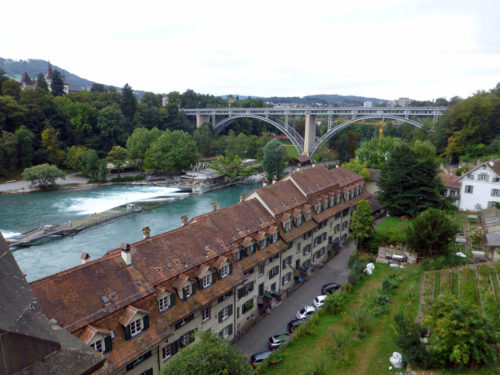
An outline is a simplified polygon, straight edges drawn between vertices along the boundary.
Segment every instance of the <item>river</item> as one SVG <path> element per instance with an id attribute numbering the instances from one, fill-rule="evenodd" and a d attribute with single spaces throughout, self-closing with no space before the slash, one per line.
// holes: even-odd
<path id="1" fill-rule="evenodd" d="M 122 241 L 131 243 L 142 239 L 142 228 L 149 225 L 152 236 L 181 226 L 181 216 L 186 215 L 190 218 L 211 211 L 211 202 L 216 201 L 219 209 L 238 202 L 240 193 L 247 194 L 260 185 L 247 185 L 235 186 L 189 197 L 185 199 L 173 201 L 178 193 L 173 188 L 153 186 L 119 185 L 86 190 L 62 190 L 47 192 L 0 196 L 0 230 L 6 238 L 46 224 L 58 224 L 110 209 L 131 202 L 159 200 L 173 200 L 168 204 L 152 209 L 122 217 L 88 229 L 70 236 L 42 240 L 29 247 L 14 249 L 13 254 L 22 271 L 26 273 L 29 282 L 59 271 L 81 264 L 80 255 L 85 251 L 94 259 L 101 257 L 108 251 L 119 247 Z"/>

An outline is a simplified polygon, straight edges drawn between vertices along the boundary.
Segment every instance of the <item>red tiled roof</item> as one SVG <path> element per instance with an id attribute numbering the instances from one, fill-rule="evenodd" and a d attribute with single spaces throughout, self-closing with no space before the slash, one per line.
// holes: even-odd
<path id="1" fill-rule="evenodd" d="M 318 225 L 312 220 L 308 221 L 304 221 L 299 227 L 292 226 L 292 230 L 288 232 L 285 232 L 281 227 L 280 235 L 282 239 L 288 243 L 301 236 L 314 228 Z"/>
<path id="2" fill-rule="evenodd" d="M 265 249 L 261 250 L 257 250 L 255 253 L 250 256 L 244 258 L 240 261 L 238 263 L 243 271 L 249 270 L 259 264 L 268 259 L 272 256 L 278 254 L 282 249 L 287 247 L 283 241 L 280 241 L 276 244 L 272 244 L 268 245 Z"/>
<path id="3" fill-rule="evenodd" d="M 445 187 L 456 189 L 460 190 L 460 182 L 456 182 L 455 180 L 458 177 L 443 173 L 439 173 L 438 175 L 442 182 Z"/>
<path id="4" fill-rule="evenodd" d="M 275 215 L 278 215 L 293 208 L 303 205 L 307 201 L 303 195 L 295 186 L 291 180 L 283 180 L 276 183 L 256 190 L 256 192 Z"/>
<path id="5" fill-rule="evenodd" d="M 127 307 L 122 315 L 119 320 L 120 324 L 124 326 L 128 326 L 137 313 L 147 314 L 147 312 L 143 310 L 137 308 L 133 306 L 129 305 Z"/>
<path id="6" fill-rule="evenodd" d="M 226 265 L 227 259 L 225 256 L 219 256 L 214 264 L 214 266 L 217 270 L 221 269 L 222 265 L 223 267 L 225 263 Z"/>
<path id="7" fill-rule="evenodd" d="M 111 330 L 104 329 L 92 326 L 93 325 L 88 325 L 80 336 L 79 335 L 80 340 L 88 344 L 97 333 L 101 333 L 105 335 L 111 335 Z"/>
<path id="8" fill-rule="evenodd" d="M 289 175 L 300 187 L 305 194 L 310 195 L 328 188 L 333 186 L 337 183 L 330 172 L 326 167 L 322 166 L 316 166 L 318 167 L 303 169 Z"/>

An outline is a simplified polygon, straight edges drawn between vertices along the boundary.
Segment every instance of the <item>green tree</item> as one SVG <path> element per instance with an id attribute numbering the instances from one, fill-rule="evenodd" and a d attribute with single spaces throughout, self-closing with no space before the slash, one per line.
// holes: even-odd
<path id="1" fill-rule="evenodd" d="M 9 96 L 0 96 L 0 130 L 4 130 L 6 131 L 13 132 L 22 125 L 26 123 L 26 108 L 18 103 L 15 99 Z M 24 90 L 27 91 L 32 91 L 30 90 Z"/>
<path id="2" fill-rule="evenodd" d="M 342 166 L 364 177 L 365 180 L 368 180 L 370 178 L 370 174 L 367 169 L 367 163 L 365 162 L 361 162 L 358 158 L 354 158 L 344 163 L 343 162 Z"/>
<path id="3" fill-rule="evenodd" d="M 54 70 L 50 78 L 51 80 L 51 91 L 54 96 L 63 96 L 65 92 L 64 91 L 64 83 L 62 74 L 58 70 Z"/>
<path id="4" fill-rule="evenodd" d="M 59 135 L 59 131 L 55 131 L 53 127 L 47 121 L 46 123 L 47 125 L 43 131 L 41 135 L 41 144 L 44 149 L 47 153 L 52 163 L 59 164 L 64 158 L 64 151 L 61 150 L 58 139 Z"/>
<path id="5" fill-rule="evenodd" d="M 65 166 L 76 171 L 81 171 L 81 167 L 79 157 L 88 150 L 85 146 L 72 146 L 67 150 L 66 154 L 66 158 L 64 162 Z"/>
<path id="6" fill-rule="evenodd" d="M 98 146 L 101 152 L 110 150 L 113 145 L 125 145 L 128 135 L 126 128 L 126 121 L 121 111 L 111 106 L 108 106 L 99 111 L 97 123 L 97 128 L 99 132 L 98 137 Z"/>
<path id="7" fill-rule="evenodd" d="M 33 141 L 34 143 L 35 135 L 24 125 L 16 130 L 14 134 L 16 138 L 17 148 L 18 161 L 19 165 L 23 168 L 29 167 L 32 165 L 32 161 L 34 154 Z"/>
<path id="8" fill-rule="evenodd" d="M 196 145 L 193 139 L 188 133 L 177 130 L 172 132 L 167 130 L 157 140 L 152 143 L 146 152 L 144 164 L 145 170 L 154 172 L 167 171 L 171 173 L 178 173 L 193 164 L 198 159 L 199 155 L 196 151 Z"/>
<path id="9" fill-rule="evenodd" d="M 17 163 L 17 144 L 15 135 L 9 132 L 3 131 L 2 130 L 0 140 L 0 176 L 7 177 L 14 168 Z"/>
<path id="10" fill-rule="evenodd" d="M 211 125 L 207 123 L 198 128 L 194 130 L 193 138 L 196 143 L 199 152 L 204 156 L 208 156 L 212 154 L 212 145 L 214 138 L 213 133 L 213 129 Z"/>
<path id="11" fill-rule="evenodd" d="M 129 153 L 130 158 L 136 167 L 141 168 L 144 162 L 146 152 L 152 142 L 159 138 L 161 136 L 162 132 L 156 128 L 149 130 L 145 128 L 136 128 L 132 134 L 127 140 L 126 147 Z"/>
<path id="12" fill-rule="evenodd" d="M 272 181 L 274 175 L 279 180 L 283 175 L 285 167 L 285 151 L 281 144 L 277 139 L 273 139 L 266 144 L 263 150 L 263 168 L 267 176 L 268 181 Z"/>
<path id="13" fill-rule="evenodd" d="M 134 117 L 136 111 L 137 101 L 131 87 L 126 83 L 122 90 L 122 95 L 120 103 L 120 107 L 123 114 L 129 125 L 129 130 L 131 130 L 131 127 Z"/>
<path id="14" fill-rule="evenodd" d="M 83 175 L 88 176 L 91 180 L 98 181 L 105 181 L 107 174 L 107 163 L 105 159 L 100 160 L 96 151 L 92 149 L 90 149 L 80 153 L 77 157 L 77 163 Z M 102 169 L 104 166 L 104 176 Z"/>
<path id="15" fill-rule="evenodd" d="M 419 160 L 427 160 L 425 159 L 435 160 L 436 158 L 436 147 L 428 140 L 423 140 L 416 139 L 412 146 L 412 150 L 414 151 L 416 155 Z"/>
<path id="16" fill-rule="evenodd" d="M 371 208 L 367 200 L 360 200 L 356 206 L 351 219 L 351 225 L 352 235 L 356 241 L 357 248 L 365 250 L 368 244 L 369 240 L 373 237 L 374 231 L 374 227 L 375 223 L 372 215 Z"/>
<path id="17" fill-rule="evenodd" d="M 215 161 L 209 164 L 209 167 L 215 170 L 220 174 L 228 177 L 231 183 L 236 182 L 240 177 L 249 175 L 253 172 L 254 168 L 250 167 L 244 167 L 243 162 L 238 155 L 220 155 L 216 157 Z"/>
<path id="18" fill-rule="evenodd" d="M 427 255 L 431 255 L 435 253 L 446 253 L 451 240 L 456 233 L 458 228 L 451 218 L 443 211 L 433 208 L 429 208 L 418 215 L 408 228 L 407 239 L 409 247 L 418 253 L 422 256 Z"/>
<path id="19" fill-rule="evenodd" d="M 2 96 L 3 95 L 8 95 L 12 97 L 18 101 L 20 97 L 21 88 L 20 84 L 16 81 L 11 79 L 6 79 L 1 85 Z"/>
<path id="20" fill-rule="evenodd" d="M 118 170 L 118 177 L 120 177 L 120 173 L 125 165 L 128 158 L 128 154 L 127 149 L 124 148 L 120 146 L 113 146 L 111 150 L 108 152 L 107 156 L 107 160 L 115 166 Z"/>
<path id="21" fill-rule="evenodd" d="M 183 349 L 169 361 L 167 365 L 163 371 L 163 375 L 182 375 L 186 374 L 197 375 L 217 374 L 220 375 L 250 375 L 252 371 L 248 363 L 248 359 L 226 340 L 217 338 L 211 331 L 203 331 L 199 333 L 199 340 Z"/>
<path id="22" fill-rule="evenodd" d="M 397 147 L 388 160 L 382 167 L 380 179 L 378 185 L 382 191 L 378 198 L 379 202 L 387 208 L 391 214 L 396 216 L 407 215 L 414 217 L 420 212 L 431 207 L 442 207 L 443 200 L 440 194 L 443 189 L 442 183 L 437 174 L 437 168 L 434 162 L 430 160 L 425 160 L 419 161 L 416 155 L 406 143 Z"/>
<path id="23" fill-rule="evenodd" d="M 31 181 L 31 185 L 37 186 L 41 189 L 44 190 L 48 189 L 50 186 L 55 185 L 56 178 L 65 178 L 65 174 L 58 168 L 54 165 L 44 164 L 39 165 L 28 168 L 25 169 L 22 174 L 23 180 Z"/>
<path id="24" fill-rule="evenodd" d="M 398 143 L 397 139 L 395 137 L 385 136 L 379 139 L 378 137 L 374 137 L 367 141 L 363 142 L 359 148 L 356 152 L 356 156 L 361 162 L 366 163 L 367 167 L 372 168 L 380 169 L 397 147 Z"/>
<path id="25" fill-rule="evenodd" d="M 46 91 L 48 91 L 48 86 L 44 76 L 43 73 L 39 73 L 36 80 L 36 87 Z"/>
<path id="26" fill-rule="evenodd" d="M 495 345 L 495 331 L 490 321 L 483 317 L 479 307 L 464 300 L 458 300 L 455 296 L 450 294 L 434 299 L 427 315 L 424 320 L 424 324 L 430 329 L 429 348 L 434 364 L 444 367 L 458 366 L 463 367 L 474 367 L 478 365 L 494 363 L 498 360 L 498 354 Z"/>
<path id="27" fill-rule="evenodd" d="M 151 92 L 145 92 L 141 98 L 141 103 L 145 104 L 149 107 L 155 107 L 160 108 L 162 105 L 162 95 L 160 94 L 155 94 Z"/>
<path id="28" fill-rule="evenodd" d="M 421 340 L 425 335 L 426 329 L 402 313 L 397 313 L 394 318 L 394 326 L 396 337 L 396 343 L 402 354 L 404 360 L 408 363 L 415 363 L 424 368 L 428 368 L 430 364 L 430 356 L 424 344 Z"/>

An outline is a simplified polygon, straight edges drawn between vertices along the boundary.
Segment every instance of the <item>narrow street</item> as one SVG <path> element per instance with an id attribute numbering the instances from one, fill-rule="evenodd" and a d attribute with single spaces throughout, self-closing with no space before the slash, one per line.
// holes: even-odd
<path id="1" fill-rule="evenodd" d="M 345 283 L 348 275 L 347 265 L 349 257 L 354 250 L 354 243 L 350 240 L 337 255 L 333 258 L 321 269 L 312 276 L 288 298 L 286 299 L 267 316 L 257 323 L 245 334 L 238 339 L 234 345 L 240 349 L 244 354 L 249 356 L 255 353 L 266 349 L 268 338 L 273 335 L 286 331 L 286 327 L 289 321 L 295 318 L 296 312 L 305 305 L 312 304 L 314 297 L 321 294 L 321 286 L 330 282 Z"/>

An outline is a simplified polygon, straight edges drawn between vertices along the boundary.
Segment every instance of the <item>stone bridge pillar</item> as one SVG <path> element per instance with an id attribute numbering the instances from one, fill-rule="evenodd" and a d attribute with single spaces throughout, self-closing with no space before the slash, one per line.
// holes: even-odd
<path id="1" fill-rule="evenodd" d="M 306 114 L 305 119 L 305 129 L 304 144 L 304 148 L 303 155 L 309 156 L 313 149 L 315 143 L 316 137 L 316 115 Z"/>
<path id="2" fill-rule="evenodd" d="M 196 128 L 200 128 L 204 123 L 210 123 L 209 116 L 210 115 L 204 115 L 196 114 Z"/>

